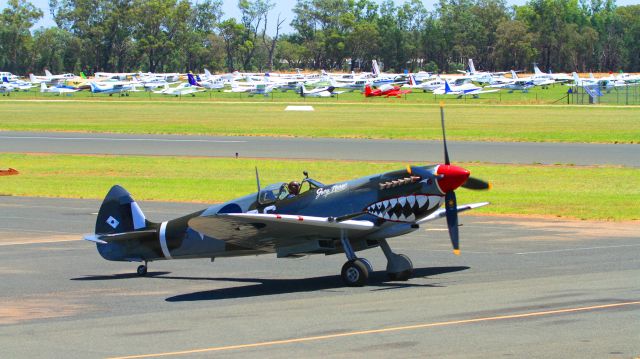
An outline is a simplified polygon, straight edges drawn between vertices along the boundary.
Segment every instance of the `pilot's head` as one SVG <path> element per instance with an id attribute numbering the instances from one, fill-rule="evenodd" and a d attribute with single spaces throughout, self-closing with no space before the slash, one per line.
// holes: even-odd
<path id="1" fill-rule="evenodd" d="M 294 195 L 298 195 L 300 190 L 300 184 L 296 181 L 291 181 L 288 185 L 287 187 L 290 194 Z"/>

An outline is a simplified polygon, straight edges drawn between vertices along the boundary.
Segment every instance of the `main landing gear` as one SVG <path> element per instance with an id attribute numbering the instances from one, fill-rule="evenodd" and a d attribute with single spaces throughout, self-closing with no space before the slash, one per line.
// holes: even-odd
<path id="1" fill-rule="evenodd" d="M 147 261 L 145 261 L 144 264 L 137 267 L 137 271 L 136 271 L 138 276 L 146 276 L 148 267 L 147 265 Z"/>
<path id="2" fill-rule="evenodd" d="M 373 270 L 371 263 L 367 259 L 357 257 L 347 237 L 346 233 L 343 229 L 341 232 L 341 242 L 348 260 L 343 266 L 341 272 L 341 276 L 344 282 L 348 286 L 363 286 L 367 283 L 369 275 Z M 393 252 L 385 239 L 380 240 L 380 246 L 388 261 L 386 270 L 390 280 L 395 281 L 405 281 L 409 279 L 413 271 L 413 266 L 411 260 L 405 255 L 401 254 L 397 254 Z"/>

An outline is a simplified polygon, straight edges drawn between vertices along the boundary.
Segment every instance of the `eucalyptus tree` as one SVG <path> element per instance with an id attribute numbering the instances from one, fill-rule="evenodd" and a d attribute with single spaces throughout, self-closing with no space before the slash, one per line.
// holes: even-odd
<path id="1" fill-rule="evenodd" d="M 43 12 L 31 3 L 25 0 L 9 0 L 6 7 L 0 14 L 0 67 L 4 71 L 19 72 L 30 67 L 30 56 L 32 41 L 30 29 L 34 24 L 38 20 L 43 16 Z"/>

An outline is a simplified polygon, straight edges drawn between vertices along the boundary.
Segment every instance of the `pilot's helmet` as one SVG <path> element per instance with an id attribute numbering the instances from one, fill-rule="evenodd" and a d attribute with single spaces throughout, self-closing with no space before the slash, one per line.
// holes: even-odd
<path id="1" fill-rule="evenodd" d="M 292 181 L 287 185 L 289 193 L 294 195 L 298 195 L 300 190 L 300 184 L 296 181 Z"/>

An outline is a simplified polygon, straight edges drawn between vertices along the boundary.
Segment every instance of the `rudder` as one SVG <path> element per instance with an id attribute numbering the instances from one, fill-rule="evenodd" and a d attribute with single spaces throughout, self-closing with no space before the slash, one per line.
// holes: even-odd
<path id="1" fill-rule="evenodd" d="M 139 206 L 127 191 L 119 185 L 115 185 L 110 190 L 106 196 L 99 210 L 96 222 L 95 229 L 95 234 L 114 234 L 118 233 L 129 232 L 146 228 L 149 223 Z"/>

